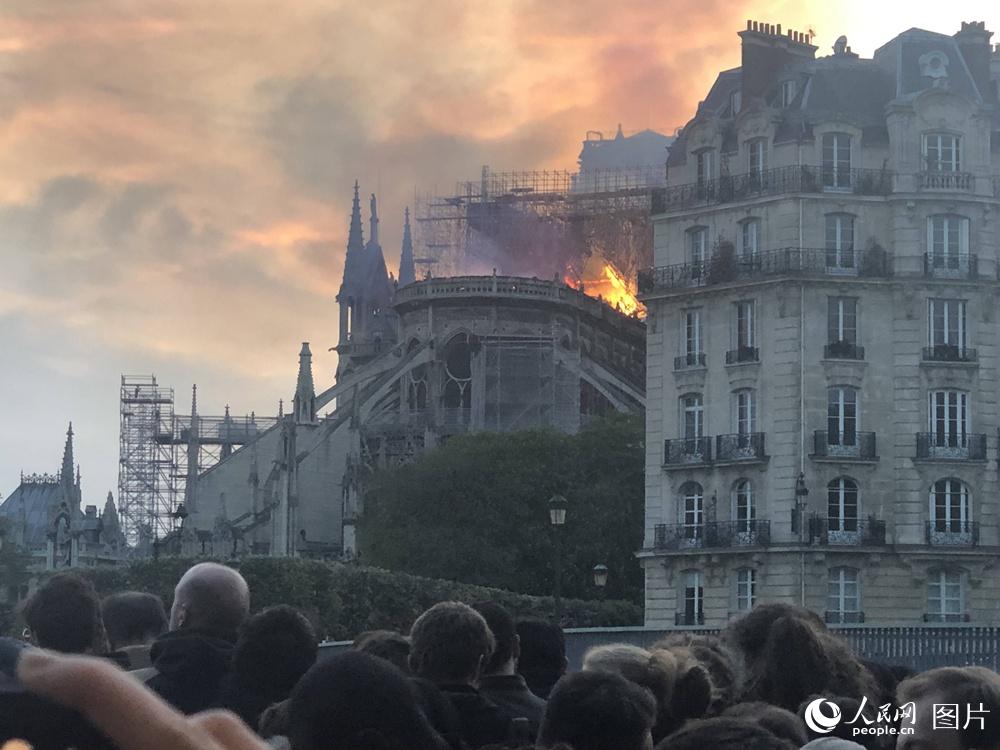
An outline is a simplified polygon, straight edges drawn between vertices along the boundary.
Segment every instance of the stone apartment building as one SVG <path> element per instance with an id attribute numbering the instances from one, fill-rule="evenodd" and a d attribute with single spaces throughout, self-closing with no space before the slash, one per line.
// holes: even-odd
<path id="1" fill-rule="evenodd" d="M 715 627 L 759 601 L 802 603 L 837 624 L 913 624 L 925 622 L 1000 623 L 1000 485 L 998 479 L 1000 325 L 998 310 L 1000 238 L 1000 55 L 983 23 L 967 23 L 953 36 L 911 28 L 863 60 L 839 38 L 831 56 L 817 57 L 809 36 L 750 21 L 742 39 L 742 67 L 722 72 L 670 150 L 667 187 L 653 197 L 655 267 L 639 276 L 647 308 L 647 473 L 645 541 L 641 556 L 646 573 L 646 625 Z"/>

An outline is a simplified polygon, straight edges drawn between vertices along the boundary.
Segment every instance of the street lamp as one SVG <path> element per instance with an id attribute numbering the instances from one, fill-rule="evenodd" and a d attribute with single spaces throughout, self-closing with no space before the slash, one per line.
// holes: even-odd
<path id="1" fill-rule="evenodd" d="M 561 586 L 562 582 L 562 535 L 559 530 L 565 524 L 568 502 L 564 496 L 555 493 L 548 501 L 548 505 L 550 525 L 555 529 L 555 537 L 554 552 L 555 556 L 554 583 L 554 595 L 555 615 L 557 623 L 561 622 L 562 616 Z"/>
<path id="2" fill-rule="evenodd" d="M 599 563 L 593 567 L 593 579 L 594 585 L 600 590 L 600 598 L 603 599 L 608 578 L 608 568 L 606 565 Z"/>
<path id="3" fill-rule="evenodd" d="M 793 520 L 796 525 L 794 529 L 798 531 L 801 539 L 804 531 L 805 521 L 804 514 L 806 506 L 806 501 L 809 491 L 805 483 L 805 475 L 801 471 L 796 480 L 795 489 L 795 512 L 796 516 Z"/>

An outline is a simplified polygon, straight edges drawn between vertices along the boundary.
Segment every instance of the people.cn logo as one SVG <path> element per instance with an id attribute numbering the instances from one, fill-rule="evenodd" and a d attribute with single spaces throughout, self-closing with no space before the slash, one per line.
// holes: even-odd
<path id="1" fill-rule="evenodd" d="M 819 734 L 828 734 L 837 726 L 841 719 L 841 710 L 834 702 L 820 698 L 809 703 L 804 712 L 804 720 L 810 730 Z M 824 712 L 824 704 L 829 707 L 829 715 Z"/>

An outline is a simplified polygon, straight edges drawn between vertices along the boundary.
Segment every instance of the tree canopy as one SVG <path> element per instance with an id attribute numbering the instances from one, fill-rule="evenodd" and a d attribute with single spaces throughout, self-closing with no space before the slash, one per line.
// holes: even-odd
<path id="1" fill-rule="evenodd" d="M 411 464 L 376 473 L 370 480 L 358 534 L 362 560 L 367 564 L 434 577 L 540 595 L 553 593 L 555 562 L 555 533 L 562 536 L 563 594 L 568 597 L 597 598 L 591 569 L 598 563 L 610 568 L 606 596 L 642 602 L 642 571 L 633 553 L 641 547 L 644 523 L 644 427 L 640 417 L 615 414 L 588 424 L 577 436 L 549 430 L 536 430 L 514 433 L 480 433 L 452 438 Z M 558 530 L 549 524 L 548 500 L 556 492 L 568 498 L 566 525 Z"/>

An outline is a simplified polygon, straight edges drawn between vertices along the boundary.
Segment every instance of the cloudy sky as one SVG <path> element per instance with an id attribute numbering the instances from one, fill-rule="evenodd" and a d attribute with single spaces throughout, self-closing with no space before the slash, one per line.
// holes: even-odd
<path id="1" fill-rule="evenodd" d="M 484 163 L 496 169 L 573 168 L 585 130 L 671 129 L 685 123 L 718 69 L 739 64 L 738 32 L 747 17 L 815 31 L 822 51 L 843 33 L 863 55 L 910 25 L 953 33 L 962 20 L 983 19 L 1000 28 L 993 2 L 839 2 L 760 0 L 288 0 L 282 3 L 257 0 L 5 0 L 0 7 L 0 497 L 16 488 L 19 471 L 57 471 L 67 422 L 73 419 L 87 502 L 96 503 L 117 484 L 119 375 L 153 373 L 176 390 L 186 412 L 191 383 L 198 382 L 202 411 L 271 414 L 293 389 L 299 342 L 312 341 L 319 387 L 333 379 L 336 312 L 333 298 L 339 283 L 353 180 L 381 196 L 383 245 L 392 264 L 398 255 L 401 215 L 416 189 L 449 188 L 459 179 L 474 179 Z"/>

